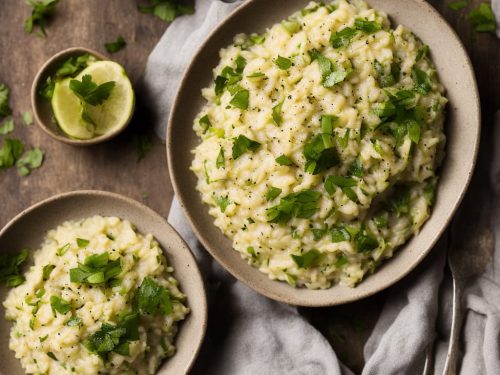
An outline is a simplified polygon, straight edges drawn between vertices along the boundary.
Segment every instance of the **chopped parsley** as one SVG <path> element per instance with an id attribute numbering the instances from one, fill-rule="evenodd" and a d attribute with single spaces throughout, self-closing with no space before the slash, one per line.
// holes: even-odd
<path id="1" fill-rule="evenodd" d="M 48 280 L 53 270 L 56 266 L 52 264 L 47 264 L 49 265 L 44 266 L 42 270 L 42 277 L 44 281 Z"/>
<path id="2" fill-rule="evenodd" d="M 212 125 L 209 119 L 208 115 L 204 115 L 204 116 L 200 118 L 198 122 L 201 127 L 203 131 L 205 134 Z"/>
<path id="3" fill-rule="evenodd" d="M 54 313 L 57 312 L 63 315 L 67 314 L 71 309 L 71 305 L 69 302 L 58 296 L 52 295 L 50 298 L 50 304 L 52 309 Z"/>
<path id="4" fill-rule="evenodd" d="M 67 321 L 66 325 L 72 327 L 79 326 L 81 324 L 82 320 L 76 315 L 72 315 L 68 321 Z"/>
<path id="5" fill-rule="evenodd" d="M 418 49 L 415 61 L 415 63 L 417 63 L 424 58 L 425 58 L 428 56 L 429 52 L 429 47 L 428 45 L 424 45 Z"/>
<path id="6" fill-rule="evenodd" d="M 27 261 L 29 255 L 29 251 L 27 249 L 23 249 L 18 253 L 0 252 L 0 282 L 6 282 L 6 285 L 11 288 L 22 284 L 25 280 L 24 276 L 21 275 L 20 270 L 21 266 Z"/>
<path id="7" fill-rule="evenodd" d="M 249 90 L 244 89 L 240 89 L 242 90 L 237 91 L 234 95 L 230 102 L 230 104 L 237 108 L 245 110 L 248 108 L 249 104 Z"/>
<path id="8" fill-rule="evenodd" d="M 70 269 L 69 273 L 71 282 L 80 283 L 84 283 L 94 285 L 101 285 L 107 283 L 113 285 L 118 281 L 116 278 L 122 271 L 120 259 L 117 259 L 113 261 L 109 260 L 109 252 L 105 252 L 100 254 L 94 254 L 86 257 L 84 263 L 78 263 L 78 267 Z"/>
<path id="9" fill-rule="evenodd" d="M 356 238 L 356 242 L 358 250 L 358 251 L 365 252 L 370 251 L 376 249 L 379 245 L 378 240 L 377 242 L 376 238 L 369 234 L 366 230 L 362 230 L 357 234 Z"/>
<path id="10" fill-rule="evenodd" d="M 56 255 L 59 256 L 63 256 L 70 248 L 71 247 L 70 243 L 66 243 L 66 244 L 62 246 L 56 250 Z"/>
<path id="11" fill-rule="evenodd" d="M 242 74 L 247 63 L 246 59 L 243 56 L 239 55 L 238 56 L 235 61 L 236 67 L 235 71 L 239 74 Z"/>
<path id="12" fill-rule="evenodd" d="M 304 147 L 303 154 L 306 160 L 305 167 L 306 172 L 315 175 L 320 173 L 338 164 L 339 160 L 338 155 L 334 146 L 334 137 L 330 134 L 322 133 L 315 136 L 306 143 Z"/>
<path id="13" fill-rule="evenodd" d="M 54 13 L 55 7 L 58 4 L 59 0 L 43 0 L 39 1 L 33 0 L 26 0 L 27 4 L 32 7 L 31 16 L 25 20 L 24 27 L 25 32 L 32 33 L 34 27 L 38 26 L 41 29 L 38 35 L 44 37 L 46 36 L 46 32 L 45 28 L 49 19 L 52 15 Z"/>
<path id="14" fill-rule="evenodd" d="M 358 30 L 349 27 L 345 27 L 345 28 L 337 32 L 331 34 L 330 41 L 331 46 L 336 49 L 342 48 L 347 46 L 349 45 L 351 41 L 357 33 Z"/>
<path id="15" fill-rule="evenodd" d="M 105 48 L 108 53 L 115 53 L 123 49 L 126 45 L 127 44 L 124 38 L 121 35 L 117 37 L 116 41 L 107 43 L 105 43 Z"/>
<path id="16" fill-rule="evenodd" d="M 278 126 L 280 126 L 282 122 L 282 107 L 285 99 L 283 98 L 281 101 L 272 108 L 272 118 L 274 123 Z"/>
<path id="17" fill-rule="evenodd" d="M 348 241 L 351 239 L 351 235 L 347 229 L 343 226 L 342 225 L 338 225 L 331 228 L 330 231 L 331 241 L 335 243 L 346 241 Z"/>
<path id="18" fill-rule="evenodd" d="M 225 166 L 225 160 L 224 149 L 221 147 L 218 155 L 216 161 L 216 167 L 219 168 L 224 168 Z"/>
<path id="19" fill-rule="evenodd" d="M 187 14 L 194 14 L 194 6 L 183 5 L 176 0 L 150 0 L 150 4 L 146 5 L 139 5 L 138 8 L 141 13 L 152 14 L 157 17 L 166 22 L 171 22 L 179 16 Z"/>
<path id="20" fill-rule="evenodd" d="M 415 90 L 419 93 L 424 95 L 428 93 L 431 89 L 432 87 L 432 83 L 429 76 L 423 71 L 415 67 L 413 67 L 412 72 L 412 76 L 415 83 Z"/>
<path id="21" fill-rule="evenodd" d="M 160 315 L 158 314 L 166 315 L 171 314 L 173 310 L 172 301 L 169 291 L 164 287 L 159 284 L 153 279 L 147 276 L 142 282 L 139 288 L 136 299 L 138 311 L 143 315 Z"/>
<path id="22" fill-rule="evenodd" d="M 316 265 L 319 260 L 321 255 L 319 251 L 315 249 L 306 252 L 301 254 L 302 255 L 296 255 L 292 254 L 291 256 L 293 260 L 299 268 L 303 268 L 307 269 L 312 267 Z"/>
<path id="23" fill-rule="evenodd" d="M 284 70 L 288 70 L 293 64 L 291 59 L 280 56 L 278 56 L 275 60 L 274 58 L 274 63 L 279 69 Z"/>
<path id="24" fill-rule="evenodd" d="M 227 208 L 232 202 L 228 197 L 221 196 L 219 197 L 214 197 L 215 202 L 219 207 L 222 213 L 224 213 Z"/>
<path id="25" fill-rule="evenodd" d="M 316 49 L 313 49 L 308 52 L 312 62 L 317 61 L 320 71 L 322 75 L 322 85 L 327 88 L 331 88 L 337 84 L 343 82 L 352 71 L 350 68 L 346 69 L 343 65 L 333 63 Z"/>
<path id="26" fill-rule="evenodd" d="M 57 357 L 55 356 L 53 352 L 47 352 L 47 356 L 48 356 L 52 359 L 56 361 L 58 361 Z"/>
<path id="27" fill-rule="evenodd" d="M 279 196 L 281 194 L 282 190 L 282 189 L 271 186 L 267 191 L 266 194 L 266 200 L 269 201 L 273 200 Z"/>
<path id="28" fill-rule="evenodd" d="M 399 81 L 400 75 L 400 66 L 396 63 L 390 64 L 390 69 L 386 69 L 379 61 L 375 60 L 374 64 L 377 75 L 377 80 L 381 88 L 389 87 L 395 85 Z"/>
<path id="29" fill-rule="evenodd" d="M 77 237 L 76 242 L 78 247 L 83 248 L 88 246 L 90 241 L 86 239 L 78 238 Z"/>
<path id="30" fill-rule="evenodd" d="M 382 29 L 382 26 L 378 23 L 374 21 L 369 21 L 365 19 L 364 19 L 359 18 L 355 19 L 355 27 L 357 30 L 364 31 L 364 32 L 369 34 L 374 33 Z"/>
<path id="31" fill-rule="evenodd" d="M 243 135 L 239 135 L 238 137 L 234 139 L 234 141 L 232 149 L 232 156 L 233 160 L 235 160 L 245 153 L 245 152 L 250 151 L 254 152 L 255 151 L 259 148 L 261 144 L 258 142 L 250 139 Z"/>
<path id="32" fill-rule="evenodd" d="M 319 210 L 318 205 L 321 193 L 313 190 L 303 190 L 298 192 L 289 194 L 281 199 L 278 205 L 266 209 L 266 213 L 268 218 L 268 222 L 274 223 L 285 224 L 294 217 L 299 218 L 308 218 L 310 217 Z"/>
<path id="33" fill-rule="evenodd" d="M 290 166 L 294 165 L 294 163 L 290 158 L 285 155 L 280 155 L 280 156 L 275 159 L 275 160 L 279 165 L 286 166 Z"/>
<path id="34" fill-rule="evenodd" d="M 301 26 L 299 22 L 294 20 L 285 20 L 281 22 L 282 27 L 290 34 L 293 34 L 297 32 L 301 29 Z"/>

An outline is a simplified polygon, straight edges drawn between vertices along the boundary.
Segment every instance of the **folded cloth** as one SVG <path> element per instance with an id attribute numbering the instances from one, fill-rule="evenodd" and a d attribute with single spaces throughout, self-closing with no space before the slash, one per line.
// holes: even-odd
<path id="1" fill-rule="evenodd" d="M 187 242 L 197 259 L 208 286 L 209 318 L 207 338 L 193 373 L 229 375 L 258 374 L 351 374 L 350 370 L 341 364 L 326 339 L 298 313 L 296 308 L 267 299 L 237 281 L 208 256 L 195 237 L 180 208 L 178 202 L 174 199 L 168 220 Z M 426 349 L 436 338 L 435 374 L 441 374 L 446 355 L 451 319 L 451 284 L 449 274 L 444 277 L 446 240 L 442 239 L 425 262 L 408 277 L 391 289 L 378 321 L 364 348 L 365 366 L 362 374 L 422 374 Z M 199 45 L 218 22 L 242 2 L 227 3 L 217 0 L 197 0 L 195 15 L 182 17 L 173 22 L 149 57 L 143 81 L 143 94 L 148 97 L 155 115 L 155 131 L 164 140 L 167 119 L 182 73 Z M 500 375 L 500 272 L 500 249 L 498 244 L 494 262 L 483 275 L 472 281 L 466 292 L 467 311 L 463 333 L 464 354 L 460 374 Z M 500 131 L 496 130 L 495 137 L 497 144 L 492 177 L 495 193 L 500 195 Z M 500 201 L 495 200 L 492 219 L 495 235 L 500 235 Z M 500 0 L 493 0 L 493 7 L 500 12 Z M 487 194 L 478 203 L 490 205 Z"/>

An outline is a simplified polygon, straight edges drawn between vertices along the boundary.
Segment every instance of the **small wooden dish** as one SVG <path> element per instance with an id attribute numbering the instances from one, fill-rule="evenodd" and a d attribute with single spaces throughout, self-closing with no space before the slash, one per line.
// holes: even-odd
<path id="1" fill-rule="evenodd" d="M 166 360 L 158 370 L 156 375 L 168 375 L 187 374 L 191 368 L 203 342 L 207 321 L 207 305 L 203 280 L 194 257 L 185 242 L 163 217 L 137 201 L 112 193 L 100 191 L 77 191 L 68 193 L 60 194 L 36 204 L 20 213 L 0 231 L 0 251 L 19 251 L 24 248 L 32 250 L 39 249 L 48 230 L 53 229 L 67 220 L 78 220 L 96 215 L 107 216 L 115 216 L 128 221 L 135 225 L 138 231 L 143 234 L 151 233 L 163 249 L 169 265 L 174 266 L 174 276 L 179 282 L 180 288 L 187 297 L 187 304 L 191 311 L 179 325 L 179 331 L 175 339 L 176 352 L 174 356 Z M 2 282 L 0 286 L 0 359 L 0 375 L 22 375 L 24 372 L 14 352 L 9 349 L 11 322 L 5 320 L 5 310 L 2 304 L 9 290 Z"/>
<path id="2" fill-rule="evenodd" d="M 123 126 L 111 132 L 94 138 L 82 140 L 73 138 L 66 134 L 62 130 L 58 125 L 55 120 L 50 102 L 39 95 L 38 93 L 41 87 L 49 76 L 53 75 L 57 69 L 64 61 L 73 56 L 78 56 L 87 53 L 95 57 L 100 60 L 110 60 L 110 58 L 96 51 L 83 47 L 74 47 L 63 50 L 51 57 L 40 69 L 34 79 L 31 90 L 31 99 L 32 109 L 36 122 L 44 132 L 56 140 L 69 144 L 77 146 L 87 146 L 92 145 L 106 141 L 116 136 L 126 128 L 132 118 L 131 114 L 129 121 Z"/>

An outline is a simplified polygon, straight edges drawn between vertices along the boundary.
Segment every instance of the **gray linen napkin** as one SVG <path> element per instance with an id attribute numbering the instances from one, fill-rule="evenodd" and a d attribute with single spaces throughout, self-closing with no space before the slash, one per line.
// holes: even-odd
<path id="1" fill-rule="evenodd" d="M 196 239 L 177 202 L 174 198 L 168 220 L 187 242 L 197 258 L 208 285 L 210 309 L 208 335 L 193 373 L 208 374 L 302 374 L 306 375 L 337 374 L 352 374 L 339 361 L 325 338 L 298 313 L 296 308 L 266 299 L 237 281 L 212 260 Z M 451 316 L 451 285 L 449 276 L 444 278 L 446 240 L 442 239 L 430 255 L 418 269 L 389 291 L 387 300 L 379 319 L 364 349 L 366 364 L 362 374 L 422 374 L 426 348 L 437 336 L 435 373 L 440 375 L 445 361 Z M 242 2 L 229 4 L 218 0 L 196 0 L 196 15 L 179 18 L 171 25 L 149 57 L 142 86 L 152 101 L 152 109 L 156 112 L 155 131 L 164 140 L 168 114 L 184 69 L 200 43 L 219 21 Z M 500 275 L 494 271 L 500 268 L 500 250 L 496 249 L 495 260 L 489 269 L 469 286 L 466 293 L 467 309 L 463 336 L 464 353 L 460 374 L 500 374 Z M 499 151 L 495 154 L 492 178 L 496 193 L 500 193 L 500 131 L 496 131 L 495 136 Z M 495 235 L 500 235 L 500 202 L 495 201 L 492 223 L 495 229 Z M 500 10 L 500 0 L 494 0 L 494 9 Z"/>

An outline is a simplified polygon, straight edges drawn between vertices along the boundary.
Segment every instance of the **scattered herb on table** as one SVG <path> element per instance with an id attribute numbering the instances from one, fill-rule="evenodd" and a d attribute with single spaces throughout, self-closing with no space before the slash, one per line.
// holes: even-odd
<path id="1" fill-rule="evenodd" d="M 3 146 L 0 150 L 0 171 L 1 171 L 14 166 L 18 159 L 20 158 L 24 151 L 24 144 L 18 139 L 10 138 L 6 138 L 3 142 Z"/>
<path id="2" fill-rule="evenodd" d="M 5 135 L 11 133 L 14 129 L 14 120 L 11 118 L 7 118 L 7 119 L 3 121 L 0 125 L 0 135 Z"/>
<path id="3" fill-rule="evenodd" d="M 3 83 L 0 83 L 0 118 L 3 117 L 10 115 L 12 113 L 12 109 L 10 108 L 9 103 L 10 91 L 7 85 Z"/>
<path id="4" fill-rule="evenodd" d="M 146 14 L 152 14 L 156 16 L 166 22 L 172 22 L 176 17 L 187 14 L 194 14 L 194 7 L 186 5 L 181 4 L 176 0 L 150 0 L 150 3 L 147 5 L 139 5 L 139 11 Z"/>
<path id="5" fill-rule="evenodd" d="M 145 157 L 147 153 L 151 151 L 153 147 L 153 144 L 148 134 L 141 134 L 139 135 L 134 136 L 134 143 L 136 151 L 137 157 L 137 162 L 141 161 Z"/>
<path id="6" fill-rule="evenodd" d="M 24 276 L 22 276 L 20 272 L 20 267 L 28 260 L 29 252 L 26 248 L 17 253 L 0 252 L 0 282 L 6 282 L 8 287 L 15 287 L 23 283 L 25 280 Z"/>
<path id="7" fill-rule="evenodd" d="M 38 148 L 32 148 L 25 153 L 16 163 L 16 166 L 20 175 L 24 177 L 30 174 L 33 169 L 40 168 L 43 163 L 44 158 L 43 151 Z"/>
<path id="8" fill-rule="evenodd" d="M 448 7 L 453 10 L 457 11 L 465 8 L 466 6 L 467 8 L 467 1 L 465 0 L 458 0 L 460 1 L 456 1 L 449 3 L 448 2 Z"/>
<path id="9" fill-rule="evenodd" d="M 26 111 L 21 114 L 23 122 L 26 126 L 31 126 L 33 123 L 33 117 L 31 111 Z"/>
<path id="10" fill-rule="evenodd" d="M 26 3 L 32 7 L 31 16 L 25 20 L 24 26 L 24 30 L 28 33 L 32 33 L 34 27 L 38 26 L 40 29 L 38 35 L 42 37 L 46 37 L 46 30 L 47 22 L 54 12 L 55 8 L 59 1 L 60 0 L 43 0 L 39 1 L 31 0 L 26 0 Z"/>
<path id="11" fill-rule="evenodd" d="M 477 8 L 472 10 L 469 14 L 469 20 L 473 27 L 475 31 L 480 32 L 488 32 L 495 33 L 496 29 L 496 20 L 490 4 L 483 2 Z"/>
<path id="12" fill-rule="evenodd" d="M 105 48 L 108 53 L 115 53 L 123 49 L 127 44 L 122 35 L 118 36 L 115 42 L 113 42 L 105 43 Z"/>

